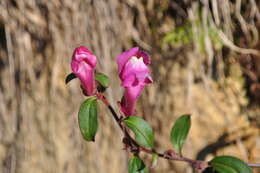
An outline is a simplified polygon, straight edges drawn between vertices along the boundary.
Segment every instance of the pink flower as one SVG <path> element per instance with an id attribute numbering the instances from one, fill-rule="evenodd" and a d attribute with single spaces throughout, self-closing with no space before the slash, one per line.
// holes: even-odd
<path id="1" fill-rule="evenodd" d="M 72 58 L 71 64 L 71 68 L 74 74 L 79 78 L 81 82 L 81 86 L 85 95 L 89 96 L 94 94 L 96 89 L 95 84 L 95 82 L 94 73 L 97 62 L 97 59 L 95 55 L 85 47 L 83 46 L 77 47 L 74 51 Z"/>
<path id="2" fill-rule="evenodd" d="M 121 106 L 121 110 L 126 116 L 130 116 L 134 114 L 135 112 L 135 105 L 137 101 L 137 100 L 146 84 L 148 84 L 152 82 L 152 80 L 148 66 L 150 63 L 150 59 L 149 55 L 145 52 L 140 50 L 139 49 L 138 47 L 134 47 L 124 52 L 117 57 L 118 68 L 119 76 L 122 82 L 121 85 L 125 88 L 124 95 L 122 99 L 120 104 Z"/>

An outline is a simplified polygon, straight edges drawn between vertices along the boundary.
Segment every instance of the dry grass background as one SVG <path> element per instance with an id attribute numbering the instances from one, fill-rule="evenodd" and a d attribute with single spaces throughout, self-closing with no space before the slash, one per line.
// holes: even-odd
<path id="1" fill-rule="evenodd" d="M 259 112 L 260 88 L 259 31 L 260 25 L 259 0 L 238 0 L 234 1 L 216 0 L 186 1 L 157 0 L 52 0 L 48 1 L 36 0 L 1 0 L 0 5 L 0 151 L 0 172 L 7 173 L 58 173 L 75 172 L 80 173 L 111 172 L 116 173 L 126 172 L 128 156 L 122 149 L 121 139 L 122 135 L 105 108 L 100 103 L 100 128 L 95 143 L 85 143 L 80 135 L 77 123 L 77 112 L 80 104 L 84 99 L 79 88 L 78 82 L 71 82 L 67 87 L 64 82 L 64 78 L 70 71 L 70 62 L 73 49 L 77 46 L 82 45 L 88 46 L 99 58 L 98 70 L 109 75 L 112 82 L 107 94 L 110 101 L 116 106 L 116 101 L 120 99 L 122 93 L 116 73 L 115 57 L 124 50 L 137 45 L 150 52 L 152 59 L 152 68 L 154 83 L 147 88 L 139 101 L 138 114 L 144 116 L 152 125 L 155 131 L 157 149 L 161 151 L 171 147 L 169 140 L 169 131 L 175 119 L 183 113 L 192 113 L 192 129 L 184 149 L 184 154 L 193 158 L 210 159 L 217 154 L 227 154 L 236 156 L 248 162 L 260 162 Z M 165 34 L 177 27 L 182 25 L 189 20 L 194 37 L 188 45 L 177 46 L 162 42 Z M 150 172 L 192 172 L 191 168 L 184 164 L 159 160 L 158 166 Z M 216 49 L 208 31 L 211 27 L 216 28 L 222 47 Z M 199 41 L 199 36 L 203 31 L 204 51 L 200 52 Z M 195 22 L 200 13 L 202 30 Z M 151 158 L 144 156 L 148 165 Z"/>

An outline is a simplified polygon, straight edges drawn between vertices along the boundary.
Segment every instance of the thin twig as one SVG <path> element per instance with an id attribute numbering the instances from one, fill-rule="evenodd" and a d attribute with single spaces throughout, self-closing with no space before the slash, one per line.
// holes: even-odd
<path id="1" fill-rule="evenodd" d="M 189 158 L 187 158 L 176 152 L 172 150 L 167 150 L 163 153 L 160 153 L 153 149 L 148 149 L 139 145 L 130 135 L 126 129 L 126 128 L 122 123 L 122 118 L 119 117 L 114 109 L 109 103 L 106 98 L 102 93 L 96 93 L 97 98 L 103 102 L 108 108 L 113 116 L 114 119 L 122 131 L 125 139 L 131 143 L 129 144 L 126 143 L 130 149 L 129 151 L 132 152 L 137 153 L 141 151 L 142 152 L 144 152 L 148 154 L 155 154 L 159 156 L 157 157 L 163 158 L 169 160 L 181 161 L 186 162 L 193 166 L 196 170 L 202 171 L 206 169 L 209 165 L 208 162 L 204 161 L 197 160 L 193 160 Z M 260 167 L 260 164 L 250 163 L 252 164 L 248 163 L 250 164 L 246 164 L 250 167 Z"/>
<path id="2" fill-rule="evenodd" d="M 250 167 L 260 168 L 260 164 L 254 163 L 248 163 L 247 165 Z"/>
<path id="3" fill-rule="evenodd" d="M 203 161 L 195 160 L 190 159 L 183 156 L 178 153 L 177 153 L 172 150 L 168 150 L 164 153 L 160 153 L 156 151 L 153 149 L 148 149 L 139 145 L 135 140 L 135 139 L 132 138 L 123 125 L 121 119 L 117 114 L 113 108 L 109 103 L 103 94 L 99 93 L 96 94 L 96 95 L 98 99 L 102 101 L 108 108 L 113 116 L 114 119 L 124 134 L 125 135 L 124 138 L 126 138 L 131 144 L 127 147 L 130 147 L 130 151 L 133 152 L 140 152 L 140 151 L 144 152 L 148 154 L 155 154 L 162 158 L 169 160 L 182 161 L 186 162 L 190 164 L 196 169 L 201 171 L 208 167 L 208 163 Z M 134 147 L 134 148 L 131 147 L 135 146 Z M 138 151 L 135 150 L 137 149 Z"/>

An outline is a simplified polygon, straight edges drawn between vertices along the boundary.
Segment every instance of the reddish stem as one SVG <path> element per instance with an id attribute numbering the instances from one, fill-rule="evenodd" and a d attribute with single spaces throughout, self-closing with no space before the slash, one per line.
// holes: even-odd
<path id="1" fill-rule="evenodd" d="M 129 151 L 136 153 L 140 152 L 141 151 L 150 154 L 155 154 L 162 158 L 169 160 L 182 161 L 186 162 L 190 164 L 197 170 L 202 171 L 208 167 L 208 163 L 203 161 L 189 159 L 189 158 L 184 157 L 178 153 L 177 153 L 172 150 L 168 150 L 164 153 L 161 153 L 157 152 L 153 149 L 148 149 L 139 145 L 138 144 L 130 135 L 126 129 L 125 125 L 124 127 L 121 120 L 113 108 L 109 103 L 105 97 L 102 93 L 96 93 L 97 98 L 103 102 L 108 108 L 113 116 L 113 117 L 119 126 L 123 133 L 126 142 L 125 143 L 130 149 Z"/>

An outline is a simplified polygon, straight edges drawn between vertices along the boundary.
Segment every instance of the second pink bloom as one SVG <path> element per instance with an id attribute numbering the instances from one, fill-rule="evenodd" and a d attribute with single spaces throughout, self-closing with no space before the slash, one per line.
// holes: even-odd
<path id="1" fill-rule="evenodd" d="M 121 79 L 122 83 L 121 85 L 125 88 L 124 95 L 122 99 L 120 104 L 121 106 L 121 110 L 126 116 L 130 116 L 134 114 L 135 112 L 135 107 L 137 100 L 146 84 L 148 84 L 152 82 L 152 80 L 148 66 L 150 63 L 150 59 L 149 55 L 145 52 L 140 50 L 139 49 L 138 47 L 134 47 L 124 52 L 117 57 L 118 70 L 120 79 Z"/>

